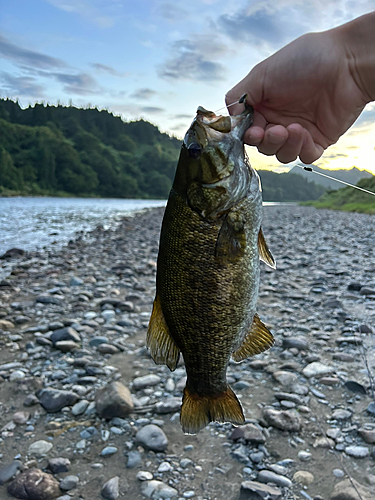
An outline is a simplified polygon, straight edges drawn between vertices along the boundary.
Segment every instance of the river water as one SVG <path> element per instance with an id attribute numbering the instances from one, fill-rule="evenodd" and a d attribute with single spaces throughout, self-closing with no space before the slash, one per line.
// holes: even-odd
<path id="1" fill-rule="evenodd" d="M 58 248 L 62 246 L 77 235 L 79 231 L 88 232 L 100 224 L 107 228 L 116 226 L 122 217 L 131 215 L 145 208 L 161 206 L 165 206 L 166 201 L 160 200 L 110 199 L 35 197 L 24 197 L 6 198 L 0 197 L 0 256 L 8 250 L 15 247 L 30 251 L 53 247 Z"/>

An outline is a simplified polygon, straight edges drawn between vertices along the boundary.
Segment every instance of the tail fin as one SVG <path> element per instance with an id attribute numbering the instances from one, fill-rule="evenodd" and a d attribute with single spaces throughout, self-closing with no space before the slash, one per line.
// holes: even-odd
<path id="1" fill-rule="evenodd" d="M 227 390 L 214 396 L 200 396 L 191 392 L 185 387 L 181 411 L 180 420 L 183 432 L 189 434 L 195 434 L 207 425 L 210 421 L 225 422 L 230 422 L 234 424 L 244 424 L 245 422 L 243 411 L 241 405 L 232 389 L 228 386 Z"/>

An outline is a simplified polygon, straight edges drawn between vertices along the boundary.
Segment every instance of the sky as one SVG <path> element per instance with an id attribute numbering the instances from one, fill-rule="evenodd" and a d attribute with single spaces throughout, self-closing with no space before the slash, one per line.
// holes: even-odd
<path id="1" fill-rule="evenodd" d="M 215 111 L 223 107 L 225 93 L 247 74 L 253 66 L 302 34 L 313 31 L 322 31 L 344 23 L 375 9 L 375 0 L 267 0 L 263 1 L 235 0 L 173 0 L 0 0 L 0 96 L 18 99 L 23 107 L 39 102 L 70 104 L 77 106 L 96 106 L 122 116 L 124 120 L 145 119 L 157 125 L 161 130 L 181 138 L 189 126 L 199 105 Z M 331 169 L 359 167 L 375 173 L 374 131 L 375 105 L 369 104 L 353 127 L 314 164 Z M 275 158 L 262 155 L 254 148 L 247 149 L 254 168 L 270 168 L 276 172 L 286 169 Z"/>

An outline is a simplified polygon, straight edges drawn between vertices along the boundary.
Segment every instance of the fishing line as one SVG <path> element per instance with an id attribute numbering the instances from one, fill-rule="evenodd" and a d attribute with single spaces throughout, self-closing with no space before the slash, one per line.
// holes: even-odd
<path id="1" fill-rule="evenodd" d="M 330 179 L 356 189 L 364 192 L 371 195 L 375 196 L 375 192 L 373 192 L 355 185 L 349 183 L 338 179 L 328 175 L 322 173 L 315 170 L 311 167 L 302 166 L 297 164 L 296 166 L 306 171 L 314 173 Z"/>
<path id="2" fill-rule="evenodd" d="M 245 102 L 247 95 L 248 94 L 244 94 L 236 101 L 223 107 L 219 109 L 214 112 L 215 114 L 232 106 L 238 104 L 243 104 Z"/>

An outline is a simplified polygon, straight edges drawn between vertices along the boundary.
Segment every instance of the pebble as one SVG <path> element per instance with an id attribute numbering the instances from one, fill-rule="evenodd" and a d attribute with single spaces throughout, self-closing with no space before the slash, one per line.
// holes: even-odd
<path id="1" fill-rule="evenodd" d="M 44 440 L 40 440 L 31 444 L 28 449 L 28 454 L 30 455 L 34 455 L 37 457 L 42 457 L 46 455 L 53 447 L 53 444 Z"/>
<path id="2" fill-rule="evenodd" d="M 18 460 L 14 460 L 12 463 L 1 467 L 0 472 L 0 485 L 3 485 L 11 479 L 22 467 L 22 463 Z"/>
<path id="3" fill-rule="evenodd" d="M 8 486 L 7 490 L 9 494 L 17 498 L 27 500 L 51 500 L 59 496 L 61 491 L 57 480 L 49 474 L 45 473 L 39 469 L 34 468 L 25 471 L 18 475 L 16 477 Z"/>
<path id="4" fill-rule="evenodd" d="M 64 407 L 74 405 L 80 398 L 75 392 L 48 388 L 37 392 L 37 396 L 40 403 L 47 412 L 52 413 L 58 412 L 60 410 Z"/>
<path id="5" fill-rule="evenodd" d="M 305 462 L 311 460 L 312 454 L 310 452 L 301 450 L 301 451 L 298 452 L 298 457 L 301 461 Z"/>
<path id="6" fill-rule="evenodd" d="M 273 426 L 281 430 L 296 432 L 300 430 L 302 425 L 302 419 L 300 415 L 296 411 L 292 410 L 285 410 L 280 411 L 269 408 L 265 408 L 263 411 L 263 416 L 268 423 Z"/>
<path id="7" fill-rule="evenodd" d="M 80 415 L 85 412 L 89 404 L 89 401 L 86 400 L 82 400 L 78 402 L 72 407 L 71 411 L 74 416 L 76 416 Z"/>
<path id="8" fill-rule="evenodd" d="M 349 446 L 345 447 L 345 453 L 350 456 L 357 458 L 363 458 L 367 457 L 370 453 L 369 448 L 362 446 L 357 446 L 351 445 L 353 446 Z"/>
<path id="9" fill-rule="evenodd" d="M 258 477 L 258 481 L 262 483 L 272 483 L 278 486 L 285 487 L 291 487 L 292 485 L 292 481 L 288 478 L 284 476 L 275 473 L 271 471 L 265 470 L 263 470 L 259 472 Z"/>
<path id="10" fill-rule="evenodd" d="M 109 456 L 114 454 L 118 452 L 118 448 L 113 446 L 107 446 L 101 451 L 100 455 L 103 456 Z"/>
<path id="11" fill-rule="evenodd" d="M 19 411 L 19 412 L 14 413 L 13 418 L 12 417 L 13 422 L 19 425 L 26 424 L 30 418 L 30 412 L 23 411 Z"/>
<path id="12" fill-rule="evenodd" d="M 358 493 L 360 496 L 361 500 L 373 500 L 373 494 L 365 487 L 352 478 L 351 480 L 347 479 L 336 484 L 332 493 L 329 500 L 358 500 Z M 352 483 L 354 483 L 354 488 Z"/>
<path id="13" fill-rule="evenodd" d="M 245 481 L 241 483 L 241 494 L 245 495 L 245 498 L 249 497 L 251 498 L 269 500 L 281 500 L 282 496 L 282 492 L 279 488 L 265 484 L 255 481 Z"/>
<path id="14" fill-rule="evenodd" d="M 133 387 L 135 390 L 139 390 L 143 389 L 147 387 L 154 386 L 161 382 L 161 378 L 157 375 L 149 374 L 151 375 L 148 375 L 136 378 L 133 381 Z"/>
<path id="15" fill-rule="evenodd" d="M 311 484 L 314 480 L 314 476 L 310 472 L 301 470 L 296 472 L 295 472 L 293 476 L 293 481 L 300 484 L 304 486 L 307 486 Z"/>
<path id="16" fill-rule="evenodd" d="M 116 500 L 119 496 L 119 476 L 115 476 L 107 481 L 103 486 L 101 490 L 101 496 L 107 500 Z"/>
<path id="17" fill-rule="evenodd" d="M 122 418 L 127 416 L 133 410 L 134 406 L 129 389 L 120 382 L 115 381 L 101 388 L 96 394 L 96 409 L 97 413 L 101 418 L 110 419 L 114 417 L 118 417 Z"/>
<path id="18" fill-rule="evenodd" d="M 136 476 L 137 479 L 141 481 L 148 481 L 153 479 L 153 475 L 151 472 L 145 471 L 139 471 Z"/>
<path id="19" fill-rule="evenodd" d="M 71 464 L 69 459 L 60 457 L 56 457 L 58 458 L 52 458 L 48 460 L 48 467 L 51 471 L 54 474 L 58 474 L 64 472 L 69 472 L 71 468 Z"/>
<path id="20" fill-rule="evenodd" d="M 150 481 L 144 481 L 141 485 L 141 493 L 148 498 L 157 499 L 166 499 L 173 498 L 178 495 L 178 491 L 172 487 L 160 481 L 156 480 L 152 480 Z"/>
<path id="21" fill-rule="evenodd" d="M 321 376 L 330 374 L 334 372 L 334 368 L 323 363 L 319 362 L 313 362 L 309 364 L 302 370 L 302 374 L 306 377 L 309 378 Z"/>
<path id="22" fill-rule="evenodd" d="M 137 467 L 141 465 L 142 465 L 142 458 L 140 453 L 136 450 L 130 450 L 128 454 L 127 464 L 126 467 L 130 469 L 133 468 Z"/>
<path id="23" fill-rule="evenodd" d="M 69 491 L 77 487 L 79 482 L 79 477 L 74 475 L 70 475 L 65 477 L 60 481 L 60 488 L 65 491 Z"/>
<path id="24" fill-rule="evenodd" d="M 157 452 L 165 451 L 168 446 L 168 441 L 167 437 L 163 431 L 157 426 L 153 424 L 148 424 L 150 425 L 146 425 L 139 430 L 136 435 L 136 441 L 141 445 L 150 450 Z"/>

